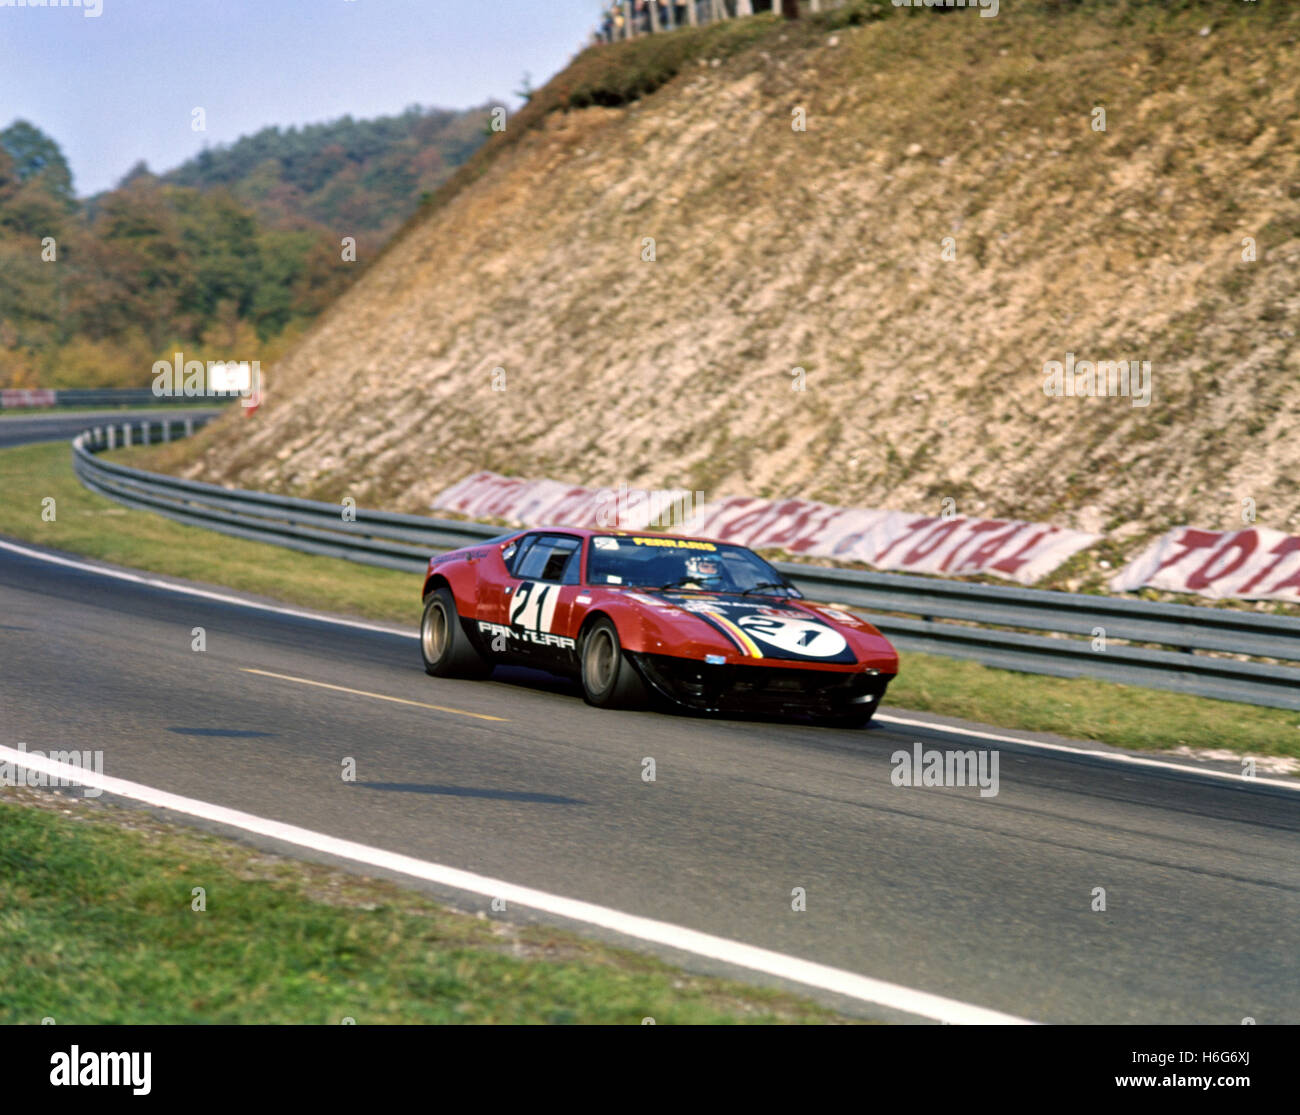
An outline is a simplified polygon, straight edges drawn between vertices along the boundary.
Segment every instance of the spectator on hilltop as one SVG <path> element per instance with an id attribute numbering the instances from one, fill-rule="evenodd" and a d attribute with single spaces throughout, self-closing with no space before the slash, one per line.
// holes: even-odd
<path id="1" fill-rule="evenodd" d="M 610 0 L 604 9 L 601 34 L 602 39 L 606 42 L 611 43 L 618 41 L 625 37 L 625 29 L 624 6 L 621 0 Z"/>
<path id="2" fill-rule="evenodd" d="M 692 15 L 696 24 L 703 27 L 716 19 L 732 19 L 739 15 L 738 0 L 625 0 L 611 0 L 603 6 L 600 27 L 594 34 L 599 41 L 610 43 L 620 41 L 631 36 L 692 26 Z M 783 11 L 781 0 L 752 0 L 752 11 Z M 967 0 L 974 5 L 977 0 Z"/>

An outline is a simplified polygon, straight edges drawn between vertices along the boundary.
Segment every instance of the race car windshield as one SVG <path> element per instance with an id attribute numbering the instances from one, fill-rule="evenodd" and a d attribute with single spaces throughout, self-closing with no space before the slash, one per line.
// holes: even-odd
<path id="1" fill-rule="evenodd" d="M 756 590 L 775 595 L 797 595 L 771 565 L 746 548 L 727 544 L 652 536 L 593 536 L 588 561 L 588 583 L 595 585 L 618 585 L 662 589 L 670 588 L 691 591 L 737 592 Z"/>

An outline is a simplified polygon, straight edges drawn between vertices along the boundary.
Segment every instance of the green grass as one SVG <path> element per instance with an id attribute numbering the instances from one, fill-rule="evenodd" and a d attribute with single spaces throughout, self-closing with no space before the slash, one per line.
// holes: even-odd
<path id="1" fill-rule="evenodd" d="M 934 712 L 1003 727 L 1046 732 L 1137 749 L 1163 750 L 1183 746 L 1300 758 L 1300 712 L 1266 708 L 1080 678 L 1066 679 L 1019 673 L 987 667 L 974 662 L 903 651 L 899 675 L 889 688 L 887 703 L 911 710 Z"/>
<path id="2" fill-rule="evenodd" d="M 179 524 L 151 513 L 128 509 L 84 489 L 71 470 L 69 448 L 62 443 L 0 450 L 0 533 L 144 570 L 235 588 L 301 606 L 415 625 L 420 585 L 418 577 L 242 540 Z M 1224 748 L 1249 753 L 1300 757 L 1300 713 L 1201 698 L 1086 679 L 1060 679 L 989 668 L 970 662 L 904 651 L 900 673 L 888 692 L 890 704 L 1012 728 L 1041 731 L 1137 749 Z M 56 499 L 57 521 L 41 521 L 41 500 L 48 495 Z M 135 449 L 113 454 L 138 462 L 147 450 Z"/>
<path id="3" fill-rule="evenodd" d="M 82 487 L 71 468 L 71 451 L 66 443 L 50 443 L 0 450 L 0 533 L 135 568 L 258 594 L 296 605 L 390 621 L 417 622 L 421 584 L 418 576 L 305 554 L 187 526 L 153 513 L 129 509 Z M 55 522 L 42 521 L 42 499 L 55 498 Z"/>
<path id="4" fill-rule="evenodd" d="M 60 1024 L 340 1024 L 345 1017 L 359 1023 L 520 1023 L 691 1024 L 847 1021 L 796 996 L 685 973 L 649 957 L 583 940 L 571 932 L 535 927 L 452 912 L 405 888 L 335 869 L 266 855 L 241 844 L 162 822 L 144 812 L 30 791 L 5 791 L 20 798 L 0 807 L 0 1024 L 39 1023 L 48 1016 Z M 194 887 L 205 889 L 205 911 L 192 910 Z"/>

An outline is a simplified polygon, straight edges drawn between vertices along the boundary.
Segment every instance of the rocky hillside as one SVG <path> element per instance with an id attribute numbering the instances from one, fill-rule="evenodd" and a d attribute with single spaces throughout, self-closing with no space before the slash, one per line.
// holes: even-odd
<path id="1" fill-rule="evenodd" d="M 1179 522 L 1223 529 L 1239 524 L 1240 499 L 1255 499 L 1261 525 L 1300 528 L 1300 64 L 1300 9 L 1291 3 L 1067 3 L 1003 0 L 997 19 L 865 3 L 792 26 L 766 17 L 586 51 L 452 181 L 269 376 L 268 404 L 251 419 L 232 414 L 188 449 L 190 476 L 419 512 L 448 484 L 477 469 L 603 486 L 686 487 L 706 494 L 799 495 L 836 504 L 937 512 L 945 496 L 964 514 L 1012 516 L 1107 532 L 1125 547 Z M 1044 363 L 1076 359 L 1150 361 L 1152 399 L 1047 397 Z"/>

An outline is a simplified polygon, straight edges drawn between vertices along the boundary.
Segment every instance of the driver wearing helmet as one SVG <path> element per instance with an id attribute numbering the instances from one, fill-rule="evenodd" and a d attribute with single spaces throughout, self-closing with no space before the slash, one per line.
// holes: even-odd
<path id="1" fill-rule="evenodd" d="M 721 589 L 723 585 L 723 579 L 720 565 L 714 556 L 694 555 L 686 560 L 686 575 L 691 582 L 705 589 Z"/>

